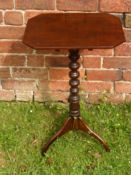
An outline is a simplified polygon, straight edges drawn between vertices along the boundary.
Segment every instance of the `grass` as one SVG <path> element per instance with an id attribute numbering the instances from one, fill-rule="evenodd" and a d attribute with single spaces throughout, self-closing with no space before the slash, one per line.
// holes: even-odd
<path id="1" fill-rule="evenodd" d="M 105 151 L 99 143 L 88 135 L 80 132 L 75 132 L 71 131 L 53 143 L 47 153 L 45 157 L 41 156 L 40 150 L 42 142 L 46 142 L 60 127 L 65 119 L 68 115 L 68 105 L 57 103 L 48 103 L 44 104 L 36 103 L 25 103 L 15 102 L 11 103 L 5 102 L 1 102 L 0 105 L 0 175 L 130 175 L 131 173 L 131 104 L 126 104 L 114 105 L 110 104 L 88 105 L 81 103 L 81 114 L 88 123 L 91 128 L 102 136 L 108 143 L 111 149 L 110 153 L 105 152 Z"/>

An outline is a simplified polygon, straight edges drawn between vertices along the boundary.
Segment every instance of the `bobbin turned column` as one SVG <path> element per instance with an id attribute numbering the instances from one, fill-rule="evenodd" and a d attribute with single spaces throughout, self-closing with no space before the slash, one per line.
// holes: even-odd
<path id="1" fill-rule="evenodd" d="M 79 89 L 78 87 L 80 83 L 79 78 L 78 80 L 79 76 L 79 72 L 78 70 L 80 66 L 79 62 L 77 62 L 80 57 L 79 52 L 80 51 L 76 49 L 72 50 L 74 49 L 70 50 L 69 51 L 69 57 L 70 61 L 69 66 L 70 70 L 69 75 L 70 79 L 69 83 L 71 87 L 70 88 L 70 95 L 68 100 L 69 102 L 69 116 L 74 118 L 79 117 L 80 117 L 80 106 L 79 102 L 80 98 L 78 92 L 79 94 Z"/>
<path id="2" fill-rule="evenodd" d="M 85 122 L 80 116 L 80 108 L 79 99 L 80 101 L 79 93 L 79 89 L 78 87 L 80 83 L 79 78 L 79 72 L 78 70 L 80 66 L 78 59 L 80 58 L 79 51 L 78 49 L 73 49 L 69 50 L 69 57 L 70 61 L 69 66 L 70 70 L 69 75 L 70 79 L 69 83 L 70 87 L 70 93 L 68 101 L 69 101 L 69 115 L 62 126 L 59 131 L 54 134 L 49 140 L 47 143 L 42 146 L 42 150 L 41 151 L 43 156 L 45 154 L 51 144 L 59 137 L 60 137 L 71 130 L 80 130 L 89 134 L 99 141 L 102 144 L 106 151 L 110 151 L 110 150 L 107 144 L 100 136 L 90 129 L 88 125 Z"/>

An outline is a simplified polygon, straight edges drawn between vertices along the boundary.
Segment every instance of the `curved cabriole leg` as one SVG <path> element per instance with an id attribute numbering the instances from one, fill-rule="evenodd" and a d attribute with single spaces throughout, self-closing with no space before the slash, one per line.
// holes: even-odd
<path id="1" fill-rule="evenodd" d="M 57 132 L 56 131 L 56 135 L 55 133 L 54 136 L 50 138 L 48 142 L 44 145 L 43 144 L 42 151 L 42 155 L 44 155 L 48 149 L 49 147 L 55 140 L 71 130 L 75 129 L 79 129 L 79 122 L 78 118 L 75 118 L 69 117 L 64 123 L 61 129 Z"/>
<path id="2" fill-rule="evenodd" d="M 110 150 L 107 144 L 100 136 L 90 129 L 88 125 L 81 119 L 80 121 L 79 128 L 80 130 L 87 133 L 92 136 L 96 139 L 102 144 L 105 149 L 105 150 L 109 152 Z"/>
<path id="3" fill-rule="evenodd" d="M 51 144 L 59 137 L 63 135 L 67 132 L 71 130 L 72 128 L 72 119 L 70 118 L 68 118 L 64 123 L 61 129 L 52 137 L 51 138 L 42 148 L 42 155 L 44 155 L 48 149 Z"/>
<path id="4" fill-rule="evenodd" d="M 105 150 L 109 152 L 110 150 L 107 144 L 99 135 L 92 131 L 89 127 L 80 117 L 76 118 L 77 117 L 73 118 L 69 117 L 65 122 L 60 130 L 52 137 L 51 138 L 42 148 L 42 155 L 44 155 L 48 149 L 49 147 L 55 140 L 71 130 L 80 130 L 87 133 L 95 138 L 102 144 L 105 149 Z"/>

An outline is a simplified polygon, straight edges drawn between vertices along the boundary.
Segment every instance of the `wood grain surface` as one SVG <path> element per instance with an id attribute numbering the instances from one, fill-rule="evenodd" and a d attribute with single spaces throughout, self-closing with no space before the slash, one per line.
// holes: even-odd
<path id="1" fill-rule="evenodd" d="M 41 14 L 37 16 L 30 19 L 29 19 L 24 35 L 23 42 L 29 46 L 36 49 L 83 49 L 112 48 L 120 44 L 125 41 L 124 33 L 123 32 L 121 22 L 119 18 L 115 16 L 109 14 L 103 13 L 49 13 L 45 14 Z"/>

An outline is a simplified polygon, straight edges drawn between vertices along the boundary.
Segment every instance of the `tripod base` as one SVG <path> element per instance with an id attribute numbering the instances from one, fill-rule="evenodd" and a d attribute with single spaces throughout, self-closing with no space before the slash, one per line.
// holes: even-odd
<path id="1" fill-rule="evenodd" d="M 61 129 L 51 138 L 50 139 L 42 148 L 42 155 L 44 155 L 44 152 L 45 154 L 51 144 L 59 137 L 60 137 L 66 133 L 71 130 L 80 130 L 87 133 L 97 139 L 103 146 L 106 151 L 110 151 L 110 150 L 106 142 L 104 141 L 103 140 L 100 136 L 91 130 L 87 124 L 86 125 L 82 118 L 78 117 L 77 118 L 69 117 L 64 123 Z"/>

